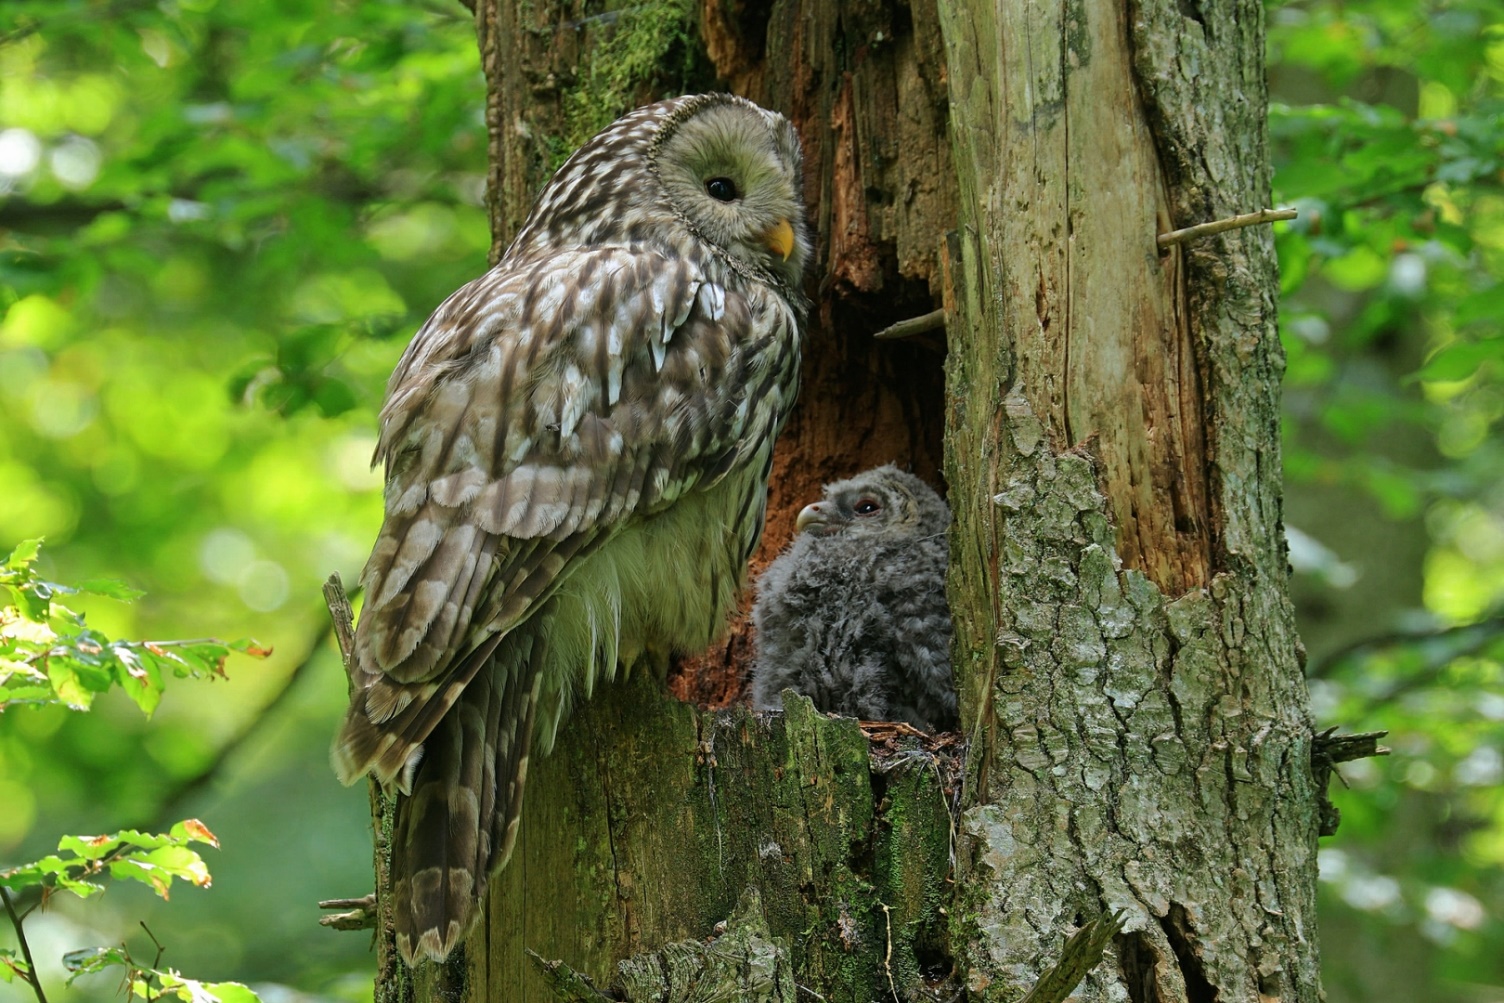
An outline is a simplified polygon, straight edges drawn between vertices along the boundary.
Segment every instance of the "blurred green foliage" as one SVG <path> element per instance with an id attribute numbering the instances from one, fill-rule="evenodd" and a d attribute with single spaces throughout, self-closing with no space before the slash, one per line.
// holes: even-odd
<path id="1" fill-rule="evenodd" d="M 1292 501 L 1310 491 L 1345 519 L 1373 500 L 1376 522 L 1333 554 L 1314 525 L 1303 550 L 1327 555 L 1328 589 L 1349 587 L 1359 568 L 1371 581 L 1363 599 L 1377 614 L 1342 636 L 1324 635 L 1316 615 L 1303 628 L 1314 651 L 1312 691 L 1317 722 L 1355 732 L 1388 729 L 1391 756 L 1342 766 L 1349 789 L 1334 791 L 1344 824 L 1322 849 L 1323 960 L 1330 999 L 1408 998 L 1442 1000 L 1496 997 L 1504 986 L 1504 445 L 1498 429 L 1504 413 L 1504 4 L 1496 0 L 1271 0 L 1268 8 L 1276 203 L 1297 205 L 1301 217 L 1277 232 L 1283 287 L 1281 330 L 1287 354 L 1285 468 Z M 1414 568 L 1376 558 L 1399 551 L 1385 537 L 1415 535 Z"/>
<path id="2" fill-rule="evenodd" d="M 97 697 L 118 687 L 148 716 L 161 701 L 165 671 L 183 677 L 223 676 L 225 660 L 233 650 L 260 657 L 270 654 L 247 641 L 227 644 L 211 639 L 188 641 L 112 641 L 87 626 L 83 616 L 61 604 L 60 597 L 93 594 L 129 601 L 142 594 L 114 580 L 95 580 L 76 587 L 45 581 L 34 572 L 41 545 L 35 540 L 20 543 L 0 570 L 0 712 L 17 707 L 61 706 L 73 711 L 89 711 Z M 58 891 L 86 899 L 106 891 L 103 878 L 141 882 L 166 901 L 175 879 L 205 888 L 212 882 L 206 863 L 191 843 L 220 846 L 214 834 L 196 818 L 174 823 L 166 834 L 126 830 L 100 836 L 62 836 L 55 851 L 38 860 L 0 868 L 0 898 L 19 947 L 0 949 L 0 982 L 26 986 L 41 1001 L 46 988 L 31 953 L 24 923 Z M 145 998 L 176 996 L 186 1000 L 255 1003 L 257 996 L 242 984 L 186 981 L 176 972 L 137 965 L 125 945 L 76 949 L 61 958 L 69 986 L 82 976 L 124 966 L 131 991 Z"/>
<path id="3" fill-rule="evenodd" d="M 261 657 L 271 654 L 248 640 L 226 643 L 214 639 L 158 641 L 112 641 L 87 625 L 84 617 L 58 601 L 65 596 L 99 595 L 130 602 L 142 593 L 111 579 L 95 579 L 75 587 L 44 581 L 33 568 L 41 550 L 39 541 L 23 541 L 0 568 L 0 706 L 0 713 L 11 706 L 59 704 L 73 710 L 90 710 L 95 698 L 117 686 L 148 716 L 156 709 L 162 697 L 164 673 L 169 672 L 179 677 L 223 675 L 224 662 L 232 650 Z"/>
<path id="4" fill-rule="evenodd" d="M 115 888 L 83 914 L 60 905 L 35 918 L 42 950 L 127 941 L 138 958 L 156 950 L 136 925 L 146 918 L 174 965 L 335 998 L 370 998 L 366 939 L 316 929 L 313 901 L 368 891 L 365 796 L 331 786 L 324 753 L 345 696 L 317 585 L 333 569 L 353 581 L 379 518 L 379 478 L 369 468 L 380 388 L 409 335 L 437 302 L 485 266 L 483 82 L 468 14 L 450 0 L 5 0 L 0 16 L 0 548 L 46 536 L 36 574 L 69 582 L 121 576 L 151 597 L 131 607 L 78 595 L 67 602 L 105 636 L 256 635 L 277 653 L 210 683 L 170 688 L 149 727 L 125 696 L 98 698 L 92 728 L 62 708 L 12 708 L 0 718 L 0 862 L 41 857 L 63 833 L 207 817 L 225 839 L 214 902 L 182 901 L 159 913 L 150 894 Z M 1311 496 L 1374 539 L 1416 538 L 1412 562 L 1339 540 L 1336 526 L 1297 521 L 1291 560 L 1304 575 L 1317 723 L 1390 730 L 1391 757 L 1344 765 L 1343 829 L 1323 846 L 1324 955 L 1331 998 L 1463 999 L 1466 986 L 1504 987 L 1504 700 L 1499 636 L 1504 607 L 1504 288 L 1504 0 L 1270 0 L 1275 203 L 1299 206 L 1301 218 L 1276 232 L 1283 277 L 1282 335 L 1288 355 L 1285 459 L 1293 508 Z M 1361 593 L 1386 599 L 1346 634 L 1324 625 L 1316 608 Z M 96 975 L 73 988 L 107 997 L 117 984 Z M 1401 958 L 1406 981 L 1374 985 Z"/>
<path id="5" fill-rule="evenodd" d="M 346 998 L 369 998 L 369 939 L 318 928 L 315 901 L 370 891 L 366 796 L 330 783 L 325 750 L 344 701 L 344 678 L 330 643 L 318 585 L 333 570 L 354 581 L 380 518 L 379 476 L 370 469 L 381 388 L 411 332 L 448 292 L 486 268 L 484 83 L 469 14 L 455 2 L 5 0 L 0 19 L 0 554 L 22 539 L 47 537 L 37 574 L 58 581 L 121 577 L 151 597 L 135 606 L 71 595 L 67 604 L 107 636 L 254 635 L 277 653 L 210 682 L 169 688 L 149 725 L 121 694 L 100 697 L 89 720 L 55 708 L 11 707 L 0 718 L 0 863 L 42 857 L 64 832 L 161 827 L 188 814 L 203 816 L 224 839 L 213 896 L 190 896 L 161 911 L 148 890 L 116 887 L 81 911 L 59 901 L 27 922 L 45 979 L 61 983 L 61 954 L 82 944 L 127 942 L 138 959 L 156 953 L 137 923 L 146 920 L 171 966 Z M 112 997 L 119 979 L 103 974 L 78 980 L 74 993 Z"/>

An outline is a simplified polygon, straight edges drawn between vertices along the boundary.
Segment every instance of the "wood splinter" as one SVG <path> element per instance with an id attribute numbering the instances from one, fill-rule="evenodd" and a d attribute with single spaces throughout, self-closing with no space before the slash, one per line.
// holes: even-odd
<path id="1" fill-rule="evenodd" d="M 377 922 L 376 899 L 375 892 L 362 897 L 321 900 L 318 904 L 320 909 L 340 909 L 345 911 L 321 917 L 319 921 L 320 925 L 343 931 L 348 931 L 374 928 Z"/>
<path id="2" fill-rule="evenodd" d="M 353 663 L 354 635 L 354 617 L 350 602 L 338 573 L 332 573 L 324 584 L 322 590 L 330 616 L 346 673 L 350 674 Z"/>
<path id="3" fill-rule="evenodd" d="M 1311 772 L 1318 791 L 1318 835 L 1329 836 L 1336 834 L 1341 818 L 1340 812 L 1327 795 L 1328 782 L 1334 774 L 1346 787 L 1346 782 L 1336 768 L 1341 763 L 1363 758 L 1389 755 L 1390 749 L 1378 745 L 1378 740 L 1388 734 L 1384 731 L 1341 736 L 1336 735 L 1338 728 L 1334 726 L 1313 736 L 1311 752 Z"/>
<path id="4" fill-rule="evenodd" d="M 945 310 L 941 308 L 922 315 L 897 322 L 876 332 L 873 337 L 880 340 L 898 340 L 917 336 L 946 326 Z"/>
<path id="5" fill-rule="evenodd" d="M 1157 245 L 1162 248 L 1234 229 L 1283 220 L 1297 219 L 1298 211 L 1292 208 L 1264 209 L 1223 219 L 1195 225 L 1161 234 L 1157 238 Z"/>

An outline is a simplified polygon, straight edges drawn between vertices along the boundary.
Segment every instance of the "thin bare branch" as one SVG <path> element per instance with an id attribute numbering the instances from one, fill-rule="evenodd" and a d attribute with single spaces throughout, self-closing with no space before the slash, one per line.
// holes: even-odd
<path id="1" fill-rule="evenodd" d="M 346 931 L 374 928 L 377 924 L 377 906 L 375 892 L 359 898 L 346 898 L 323 900 L 318 902 L 319 909 L 339 909 L 344 911 L 324 916 L 319 919 L 320 925 Z"/>
<path id="2" fill-rule="evenodd" d="M 879 340 L 898 340 L 912 337 L 932 331 L 945 328 L 946 322 L 945 311 L 941 308 L 926 314 L 898 322 L 876 332 L 873 337 Z"/>
<path id="3" fill-rule="evenodd" d="M 16 912 L 9 893 L 4 887 L 0 887 L 0 895 L 17 937 L 27 967 L 26 980 L 32 988 L 39 1003 L 47 1003 L 47 999 L 41 985 L 39 977 L 24 930 L 21 918 Z"/>
<path id="4" fill-rule="evenodd" d="M 353 664 L 354 635 L 354 620 L 352 608 L 339 576 L 336 572 L 327 579 L 322 589 L 332 622 L 335 635 L 340 648 L 345 669 L 348 675 Z"/>
<path id="5" fill-rule="evenodd" d="M 1287 207 L 1286 209 L 1264 209 L 1254 212 L 1191 226 L 1158 235 L 1157 240 L 1158 246 L 1162 248 L 1230 230 L 1282 220 L 1297 219 L 1298 211 Z"/>

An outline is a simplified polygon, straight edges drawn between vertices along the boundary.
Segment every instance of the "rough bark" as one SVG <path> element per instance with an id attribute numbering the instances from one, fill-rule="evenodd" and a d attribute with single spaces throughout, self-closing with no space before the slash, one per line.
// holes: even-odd
<path id="1" fill-rule="evenodd" d="M 951 1000 L 959 983 L 973 999 L 1018 1000 L 1057 959 L 1066 936 L 1106 910 L 1122 909 L 1125 926 L 1075 996 L 1140 1001 L 1318 997 L 1312 905 L 1316 803 L 1280 532 L 1274 273 L 1268 233 L 1242 230 L 1159 253 L 1157 232 L 1261 207 L 1267 195 L 1260 9 L 1249 0 L 1215 11 L 1184 3 L 1113 5 L 779 1 L 768 8 L 735 0 L 610 5 L 483 0 L 477 6 L 492 142 L 492 219 L 500 250 L 558 155 L 617 113 L 668 91 L 726 87 L 789 114 L 806 145 L 806 196 L 818 235 L 803 401 L 778 448 L 764 556 L 787 541 L 793 515 L 824 481 L 894 459 L 934 479 L 942 457 L 954 512 L 951 591 L 968 753 L 960 805 L 948 780 L 960 741 L 933 747 L 906 738 L 873 746 L 853 722 L 827 719 L 799 700 L 771 718 L 675 702 L 649 674 L 598 690 L 531 773 L 519 843 L 461 960 L 411 976 L 384 951 L 378 1000 L 594 999 L 608 986 L 626 999 Z M 723 650 L 679 668 L 672 692 L 717 707 L 736 700 L 748 646 L 743 631 Z M 875 344 L 872 332 L 940 305 L 950 320 L 942 393 L 943 336 Z"/>
<path id="2" fill-rule="evenodd" d="M 958 664 L 971 740 L 951 936 L 971 990 L 1003 1000 L 1022 994 L 1060 930 L 1107 906 L 1127 913 L 1115 952 L 1076 993 L 1081 1000 L 1319 999 L 1313 894 L 1317 822 L 1305 695 L 1289 603 L 1279 509 L 1277 285 L 1269 233 L 1242 229 L 1160 253 L 1156 232 L 1261 208 L 1268 197 L 1261 17 L 1258 4 L 993 5 L 969 2 L 941 8 L 952 79 L 952 120 L 961 190 L 961 288 L 948 359 L 947 473 L 954 512 L 951 601 L 958 620 Z"/>

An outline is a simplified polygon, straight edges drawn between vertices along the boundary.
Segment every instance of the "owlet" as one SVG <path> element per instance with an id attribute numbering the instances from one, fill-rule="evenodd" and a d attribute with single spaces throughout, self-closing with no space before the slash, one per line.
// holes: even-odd
<path id="1" fill-rule="evenodd" d="M 957 702 L 950 668 L 951 621 L 945 591 L 950 513 L 944 501 L 918 477 L 887 465 L 826 486 L 823 500 L 804 507 L 797 519 L 798 536 L 760 578 L 753 615 L 757 652 L 753 673 L 753 704 L 759 710 L 777 708 L 781 691 L 789 687 L 805 695 L 821 710 L 870 720 L 903 721 L 925 731 L 953 729 L 957 723 Z"/>

